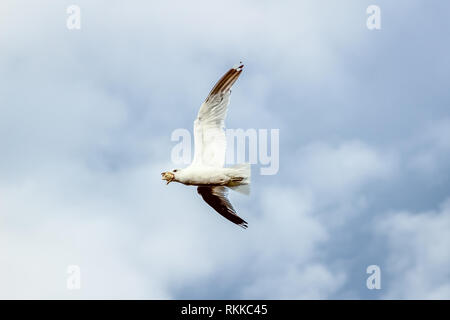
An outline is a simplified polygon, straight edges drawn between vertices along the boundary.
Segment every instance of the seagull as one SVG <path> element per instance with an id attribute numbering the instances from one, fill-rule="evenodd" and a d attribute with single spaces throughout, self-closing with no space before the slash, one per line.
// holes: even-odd
<path id="1" fill-rule="evenodd" d="M 222 76 L 214 86 L 201 106 L 194 124 L 194 145 L 195 149 L 193 162 L 185 169 L 177 169 L 161 173 L 162 179 L 167 181 L 167 185 L 173 181 L 187 185 L 197 186 L 197 190 L 205 202 L 227 219 L 245 229 L 248 227 L 248 222 L 239 217 L 227 197 L 228 188 L 248 195 L 250 190 L 250 164 L 246 163 L 229 167 L 225 167 L 226 138 L 224 128 L 224 124 L 230 99 L 231 88 L 242 72 L 244 65 L 239 63 Z"/>

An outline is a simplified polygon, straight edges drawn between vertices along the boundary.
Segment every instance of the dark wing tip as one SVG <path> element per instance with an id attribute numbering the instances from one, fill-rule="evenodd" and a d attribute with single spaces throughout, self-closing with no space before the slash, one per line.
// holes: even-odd
<path id="1" fill-rule="evenodd" d="M 248 227 L 248 223 L 244 221 L 244 222 L 240 224 L 238 225 L 244 229 L 247 229 Z"/>
<path id="2" fill-rule="evenodd" d="M 242 70 L 244 66 L 244 65 L 241 60 L 239 63 L 234 66 L 233 65 L 233 69 L 234 69 L 239 72 L 242 71 Z"/>
<path id="3" fill-rule="evenodd" d="M 210 92 L 206 100 L 207 101 L 213 96 L 219 94 L 224 94 L 230 91 L 231 88 L 238 78 L 241 73 L 243 69 L 244 66 L 241 61 L 240 63 L 232 67 L 228 72 L 224 74 L 220 80 L 216 83 Z"/>

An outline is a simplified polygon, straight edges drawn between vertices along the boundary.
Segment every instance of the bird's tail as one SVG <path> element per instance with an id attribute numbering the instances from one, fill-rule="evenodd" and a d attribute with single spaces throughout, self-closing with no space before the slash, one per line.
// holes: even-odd
<path id="1" fill-rule="evenodd" d="M 235 191 L 248 195 L 250 194 L 251 171 L 251 167 L 249 163 L 244 163 L 246 164 L 241 164 L 230 167 L 234 170 L 233 175 L 233 177 L 228 187 Z"/>

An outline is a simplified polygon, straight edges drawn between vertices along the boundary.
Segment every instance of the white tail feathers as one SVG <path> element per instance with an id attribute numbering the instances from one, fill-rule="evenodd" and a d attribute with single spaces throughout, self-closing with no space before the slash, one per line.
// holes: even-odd
<path id="1" fill-rule="evenodd" d="M 231 183 L 228 185 L 232 190 L 248 195 L 250 194 L 251 170 L 251 168 L 250 164 L 247 163 L 243 164 L 236 165 L 230 168 L 234 170 L 233 175 L 235 177 L 235 181 L 234 178 Z"/>
<path id="2" fill-rule="evenodd" d="M 231 186 L 229 188 L 235 191 L 243 194 L 248 195 L 250 194 L 250 185 L 248 184 L 245 185 Z"/>

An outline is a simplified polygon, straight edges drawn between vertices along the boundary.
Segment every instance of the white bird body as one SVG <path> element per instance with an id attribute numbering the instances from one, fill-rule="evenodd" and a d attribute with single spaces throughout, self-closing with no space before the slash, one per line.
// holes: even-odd
<path id="1" fill-rule="evenodd" d="M 243 164 L 228 168 L 224 168 L 226 151 L 225 120 L 232 86 L 238 78 L 244 65 L 240 64 L 231 69 L 217 82 L 200 108 L 197 118 L 194 122 L 194 136 L 195 148 L 194 159 L 189 167 L 182 169 L 177 169 L 162 173 L 163 180 L 167 180 L 167 184 L 173 181 L 188 185 L 198 186 L 198 192 L 208 204 L 224 217 L 242 227 L 247 228 L 247 222 L 238 216 L 227 198 L 227 187 L 248 195 L 250 182 L 250 164 Z"/>
<path id="2" fill-rule="evenodd" d="M 222 168 L 218 167 L 200 166 L 190 166 L 177 172 L 176 177 L 176 181 L 187 185 L 204 186 L 204 185 L 215 186 L 222 186 L 235 187 L 235 186 L 249 183 L 249 175 L 244 168 L 244 170 L 239 167 Z"/>

